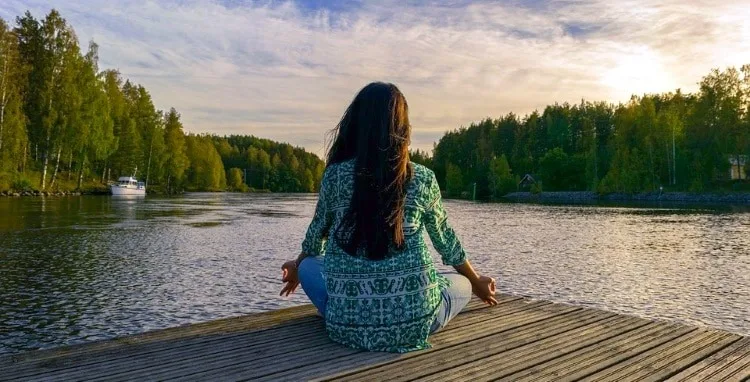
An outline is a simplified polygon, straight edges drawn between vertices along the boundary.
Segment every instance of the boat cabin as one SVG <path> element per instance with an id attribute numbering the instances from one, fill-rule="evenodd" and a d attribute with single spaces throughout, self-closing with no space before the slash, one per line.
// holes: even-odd
<path id="1" fill-rule="evenodd" d="M 120 187 L 135 188 L 145 188 L 145 183 L 143 182 L 138 182 L 135 178 L 131 177 L 121 177 L 119 178 L 118 179 L 118 184 Z"/>

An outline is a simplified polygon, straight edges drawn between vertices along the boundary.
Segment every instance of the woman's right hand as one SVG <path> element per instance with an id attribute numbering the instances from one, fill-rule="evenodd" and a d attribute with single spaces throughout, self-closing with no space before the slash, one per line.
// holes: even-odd
<path id="1" fill-rule="evenodd" d="M 484 276 L 480 276 L 477 280 L 472 283 L 472 292 L 480 299 L 484 302 L 489 305 L 497 305 L 497 301 L 495 298 L 496 287 L 494 279 L 490 277 Z"/>
<path id="2" fill-rule="evenodd" d="M 280 296 L 288 296 L 296 290 L 299 284 L 298 270 L 297 269 L 296 263 L 294 260 L 285 262 L 282 266 L 282 280 L 285 284 L 280 293 Z"/>

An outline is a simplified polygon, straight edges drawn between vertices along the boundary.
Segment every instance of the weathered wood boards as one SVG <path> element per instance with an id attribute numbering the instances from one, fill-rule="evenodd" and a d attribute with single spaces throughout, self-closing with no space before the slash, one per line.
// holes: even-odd
<path id="1" fill-rule="evenodd" d="M 724 332 L 632 317 L 596 310 L 502 295 L 498 307 L 486 308 L 476 300 L 442 331 L 431 337 L 432 349 L 404 354 L 375 353 L 346 348 L 330 341 L 326 336 L 323 323 L 310 305 L 152 332 L 108 341 L 0 357 L 0 380 L 61 380 L 331 380 L 487 380 L 532 381 L 605 380 L 750 381 L 750 339 Z"/>

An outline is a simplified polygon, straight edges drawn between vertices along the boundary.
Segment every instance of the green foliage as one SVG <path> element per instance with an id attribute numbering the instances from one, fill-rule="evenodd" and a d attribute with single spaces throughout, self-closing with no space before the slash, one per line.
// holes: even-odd
<path id="1" fill-rule="evenodd" d="M 182 125 L 180 121 L 180 116 L 173 107 L 165 117 L 165 122 L 164 139 L 166 147 L 166 160 L 167 192 L 172 193 L 181 189 L 184 179 L 184 175 L 190 164 Z"/>
<path id="2" fill-rule="evenodd" d="M 633 193 L 648 189 L 652 190 L 649 180 L 650 176 L 647 166 L 641 153 L 637 148 L 630 150 L 618 151 L 614 159 L 612 169 L 602 181 L 598 191 L 601 193 L 620 192 Z"/>
<path id="3" fill-rule="evenodd" d="M 451 196 L 460 196 L 464 190 L 464 186 L 460 168 L 457 166 L 452 164 L 448 164 L 446 172 L 446 192 Z"/>
<path id="4" fill-rule="evenodd" d="M 558 147 L 547 152 L 541 159 L 539 165 L 539 173 L 540 177 L 550 191 L 572 190 L 581 190 L 585 188 L 585 181 L 584 177 L 585 173 L 581 169 L 586 169 L 585 156 L 578 154 L 571 157 L 563 151 L 563 149 Z"/>
<path id="5" fill-rule="evenodd" d="M 540 175 L 550 190 L 561 190 L 566 186 L 567 178 L 568 178 L 569 158 L 562 148 L 558 147 L 546 153 L 540 161 L 539 170 Z"/>
<path id="6" fill-rule="evenodd" d="M 416 150 L 410 151 L 409 155 L 412 162 L 423 165 L 429 168 L 433 167 L 432 166 L 432 159 L 427 152 L 418 149 Z"/>
<path id="7" fill-rule="evenodd" d="M 233 191 L 244 192 L 248 189 L 247 185 L 243 182 L 243 173 L 241 169 L 237 168 L 232 168 L 229 170 L 229 174 L 227 178 L 227 185 L 229 190 Z"/>
<path id="8" fill-rule="evenodd" d="M 530 188 L 530 192 L 535 195 L 542 193 L 543 189 L 543 187 L 542 182 L 535 182 L 537 183 L 532 184 Z"/>
<path id="9" fill-rule="evenodd" d="M 25 129 L 26 120 L 23 111 L 22 94 L 25 72 L 21 60 L 17 38 L 2 19 L 0 19 L 0 172 L 7 171 L 13 171 L 24 166 L 21 160 L 27 144 L 27 135 Z"/>
<path id="10" fill-rule="evenodd" d="M 186 140 L 187 144 L 187 150 L 190 166 L 188 169 L 188 180 L 189 188 L 193 190 L 218 191 L 223 191 L 227 188 L 226 176 L 221 159 L 214 145 L 210 136 L 204 136 L 188 135 Z"/>
<path id="11" fill-rule="evenodd" d="M 700 91 L 695 94 L 671 93 L 634 96 L 627 103 L 616 105 L 600 102 L 582 102 L 578 104 L 554 104 L 521 118 L 511 113 L 496 119 L 487 119 L 446 133 L 435 146 L 431 164 L 439 180 L 448 180 L 449 166 L 453 176 L 460 174 L 462 191 L 466 191 L 465 185 L 477 183 L 478 198 L 497 197 L 497 164 L 493 164 L 493 158 L 506 157 L 512 172 L 519 175 L 538 174 L 546 190 L 593 190 L 601 192 L 639 192 L 656 190 L 663 186 L 673 190 L 709 191 L 719 189 L 728 181 L 730 170 L 729 159 L 750 154 L 750 64 L 739 69 L 714 70 L 700 82 Z M 461 196 L 455 186 L 443 183 L 450 196 Z"/>
<path id="12" fill-rule="evenodd" d="M 489 177 L 491 196 L 497 198 L 516 190 L 517 181 L 513 176 L 506 157 L 503 154 L 501 157 L 493 159 L 490 164 L 490 172 Z"/>
<path id="13" fill-rule="evenodd" d="M 11 190 L 19 192 L 27 191 L 31 191 L 33 188 L 32 182 L 27 178 L 25 177 L 18 177 L 10 186 Z"/>
<path id="14" fill-rule="evenodd" d="M 213 136 L 214 145 L 222 158 L 225 168 L 237 167 L 247 172 L 247 186 L 257 190 L 268 190 L 278 192 L 315 192 L 319 187 L 325 167 L 324 162 L 314 155 L 301 148 L 251 136 L 235 136 L 221 137 Z"/>
<path id="15" fill-rule="evenodd" d="M 230 189 L 245 191 L 250 187 L 273 191 L 314 192 L 319 187 L 325 165 L 318 157 L 296 147 L 250 136 L 217 137 L 213 136 L 186 136 L 179 114 L 174 108 L 165 113 L 155 108 L 151 95 L 144 87 L 123 79 L 117 71 L 111 70 L 100 72 L 98 66 L 98 46 L 92 41 L 86 53 L 82 53 L 74 31 L 56 10 L 52 10 L 43 20 L 37 20 L 28 12 L 17 19 L 17 26 L 13 30 L 0 18 L 0 175 L 0 189 L 9 189 L 16 177 L 39 179 L 40 189 L 104 188 L 107 182 L 123 175 L 131 175 L 137 169 L 137 177 L 146 181 L 150 189 L 174 193 L 187 189 L 221 191 L 227 189 L 226 168 L 233 168 Z M 238 184 L 236 170 L 249 173 L 246 185 L 241 178 Z"/>

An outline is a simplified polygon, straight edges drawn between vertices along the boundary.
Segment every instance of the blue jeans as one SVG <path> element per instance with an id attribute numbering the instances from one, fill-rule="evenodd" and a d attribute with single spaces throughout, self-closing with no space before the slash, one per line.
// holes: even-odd
<path id="1" fill-rule="evenodd" d="M 436 319 L 433 324 L 431 329 L 431 333 L 435 333 L 445 327 L 449 321 L 459 314 L 464 307 L 468 304 L 472 296 L 472 288 L 468 279 L 460 274 L 450 273 L 445 273 L 441 275 L 450 280 L 452 286 L 442 291 L 442 299 Z M 328 298 L 324 276 L 323 257 L 307 257 L 300 263 L 298 271 L 299 278 L 302 288 L 308 297 L 324 318 Z"/>

